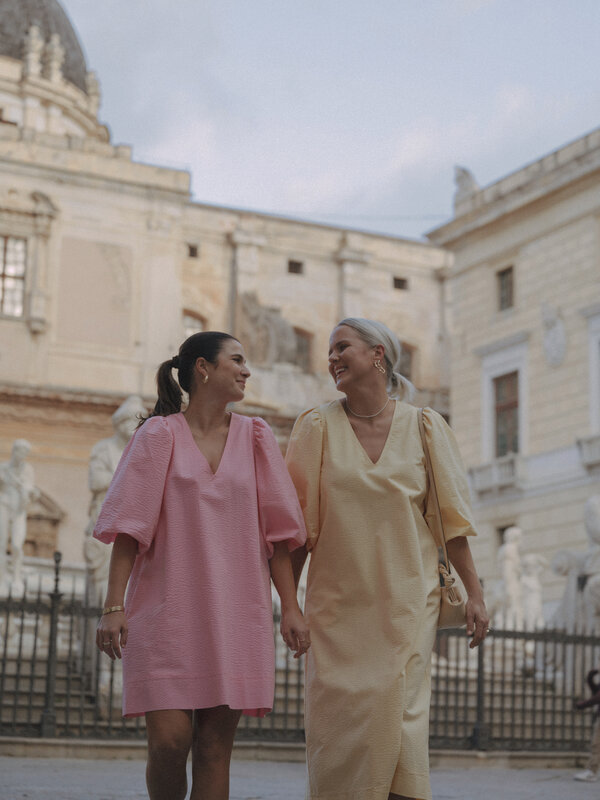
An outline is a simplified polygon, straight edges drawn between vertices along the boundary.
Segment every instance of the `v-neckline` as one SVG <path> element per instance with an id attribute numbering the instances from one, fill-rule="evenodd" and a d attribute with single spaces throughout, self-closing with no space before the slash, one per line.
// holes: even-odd
<path id="1" fill-rule="evenodd" d="M 377 460 L 373 461 L 362 444 L 351 424 L 340 399 L 339 404 L 339 413 L 343 416 L 345 424 L 347 425 L 353 438 L 361 451 L 371 466 L 376 466 L 381 462 L 390 441 L 398 407 L 398 401 L 394 399 L 394 408 L 385 442 Z"/>
<path id="2" fill-rule="evenodd" d="M 219 473 L 223 462 L 226 456 L 228 449 L 231 436 L 232 428 L 234 424 L 234 420 L 237 415 L 231 411 L 231 417 L 226 439 L 219 463 L 214 473 L 206 456 L 198 446 L 195 440 L 188 422 L 183 412 L 179 412 L 182 422 L 187 432 L 190 442 L 194 449 L 203 460 L 212 478 L 216 477 Z"/>

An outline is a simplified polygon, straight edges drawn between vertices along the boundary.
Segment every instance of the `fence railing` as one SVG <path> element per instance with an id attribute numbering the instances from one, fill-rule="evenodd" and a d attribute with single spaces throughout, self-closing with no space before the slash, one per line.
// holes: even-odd
<path id="1" fill-rule="evenodd" d="M 573 703 L 587 694 L 586 676 L 589 670 L 600 665 L 600 638 L 582 633 L 572 634 L 545 629 L 533 632 L 502 630 L 493 630 L 479 648 L 470 651 L 464 631 L 439 631 L 433 660 L 430 723 L 430 744 L 433 748 L 570 752 L 588 750 L 594 713 L 577 711 Z"/>
<path id="2" fill-rule="evenodd" d="M 592 713 L 575 711 L 573 702 L 586 693 L 585 678 L 588 670 L 600 664 L 600 638 L 582 633 L 568 634 L 552 630 L 529 632 L 494 630 L 480 649 L 470 650 L 464 631 L 440 631 L 432 662 L 432 696 L 430 720 L 430 743 L 433 748 L 572 752 L 586 750 L 591 733 Z M 144 738 L 144 718 L 122 719 L 120 707 L 122 685 L 120 661 L 113 662 L 99 654 L 95 646 L 95 628 L 100 609 L 83 602 L 73 588 L 70 594 L 61 592 L 59 580 L 60 558 L 57 553 L 53 586 L 41 585 L 27 588 L 20 597 L 0 599 L 0 736 L 103 738 Z M 243 717 L 238 730 L 238 738 L 282 742 L 303 741 L 303 659 L 293 660 L 278 634 L 279 620 L 274 613 L 274 634 L 276 642 L 276 686 L 273 712 L 263 719 Z"/>

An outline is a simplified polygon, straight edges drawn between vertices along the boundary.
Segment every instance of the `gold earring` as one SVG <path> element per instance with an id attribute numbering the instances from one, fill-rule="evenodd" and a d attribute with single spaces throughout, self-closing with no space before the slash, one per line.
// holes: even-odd
<path id="1" fill-rule="evenodd" d="M 383 368 L 379 359 L 378 359 L 374 362 L 374 366 L 381 374 L 386 374 L 386 371 L 384 367 Z"/>
<path id="2" fill-rule="evenodd" d="M 208 382 L 209 378 L 208 374 L 204 376 L 203 380 L 203 384 L 206 384 Z"/>

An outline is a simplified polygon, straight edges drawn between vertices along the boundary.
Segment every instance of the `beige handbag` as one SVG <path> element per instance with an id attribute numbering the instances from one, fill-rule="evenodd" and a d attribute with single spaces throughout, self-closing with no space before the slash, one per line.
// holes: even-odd
<path id="1" fill-rule="evenodd" d="M 465 603 L 458 588 L 455 584 L 455 579 L 451 572 L 450 563 L 448 557 L 441 513 L 434 474 L 429 451 L 425 435 L 423 419 L 423 410 L 421 407 L 418 411 L 418 423 L 425 459 L 426 470 L 428 478 L 430 498 L 433 507 L 434 515 L 428 524 L 440 551 L 440 560 L 438 565 L 440 578 L 441 596 L 437 629 L 465 627 L 466 623 L 466 614 Z"/>

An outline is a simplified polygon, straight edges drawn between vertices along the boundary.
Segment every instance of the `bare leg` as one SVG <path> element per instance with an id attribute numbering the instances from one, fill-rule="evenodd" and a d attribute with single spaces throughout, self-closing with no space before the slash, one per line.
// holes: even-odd
<path id="1" fill-rule="evenodd" d="M 192 743 L 192 712 L 185 710 L 163 710 L 149 712 L 145 714 L 148 743 L 148 758 L 146 772 L 146 781 L 150 800 L 184 800 L 187 790 L 186 762 Z"/>
<path id="2" fill-rule="evenodd" d="M 229 800 L 229 770 L 234 737 L 241 714 L 241 710 L 234 710 L 225 705 L 213 708 L 199 709 L 194 712 L 194 730 L 192 750 L 192 788 L 190 800 Z"/>
<path id="3" fill-rule="evenodd" d="M 0 501 L 0 591 L 3 591 L 4 587 L 9 585 L 9 578 L 7 570 L 7 547 L 9 539 L 11 522 L 11 516 L 7 507 Z"/>
<path id="4" fill-rule="evenodd" d="M 12 565 L 13 577 L 13 581 L 18 589 L 22 591 L 23 582 L 22 577 L 23 555 L 23 550 L 26 537 L 26 513 L 19 513 L 13 519 L 11 542 L 11 547 L 13 559 Z"/>

